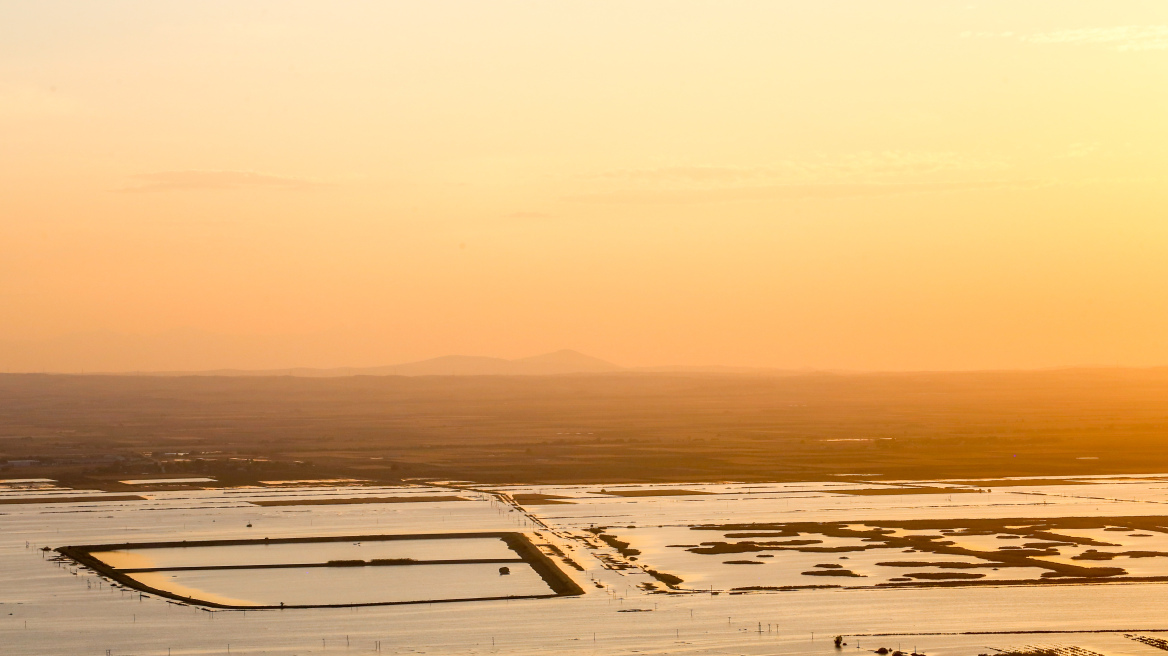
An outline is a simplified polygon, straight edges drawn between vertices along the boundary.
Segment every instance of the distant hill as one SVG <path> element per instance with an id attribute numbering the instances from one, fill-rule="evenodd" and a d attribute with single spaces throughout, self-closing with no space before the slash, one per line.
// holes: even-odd
<path id="1" fill-rule="evenodd" d="M 359 349 L 319 348 L 323 344 L 335 344 L 345 341 L 334 334 L 279 336 L 231 335 L 184 329 L 149 335 L 138 335 L 101 331 L 68 334 L 41 340 L 0 340 L 0 372 L 109 373 L 160 375 L 213 375 L 236 376 L 276 375 L 308 377 L 331 377 L 361 375 L 535 375 L 613 372 L 624 370 L 620 366 L 571 350 L 566 350 L 518 359 L 455 355 L 386 366 L 358 367 L 285 367 L 280 365 L 305 360 L 304 354 L 315 354 L 317 360 L 350 361 Z M 363 358 L 378 358 L 375 353 L 362 353 Z"/>
<path id="2" fill-rule="evenodd" d="M 286 367 L 282 364 L 306 360 L 303 354 L 314 353 L 318 361 L 352 361 L 358 349 L 335 349 L 321 354 L 320 343 L 336 344 L 345 341 L 336 335 L 300 335 L 277 337 L 221 334 L 184 329 L 149 335 L 138 335 L 101 331 L 74 333 L 42 340 L 0 340 L 0 373 L 136 374 L 149 375 L 342 377 L 347 376 L 469 376 L 501 375 L 518 376 L 596 373 L 648 374 L 789 375 L 807 372 L 752 367 L 679 365 L 624 367 L 569 349 L 524 358 L 510 359 L 483 356 L 453 355 L 391 365 L 355 367 Z M 360 353 L 364 359 L 381 357 L 374 353 Z"/>

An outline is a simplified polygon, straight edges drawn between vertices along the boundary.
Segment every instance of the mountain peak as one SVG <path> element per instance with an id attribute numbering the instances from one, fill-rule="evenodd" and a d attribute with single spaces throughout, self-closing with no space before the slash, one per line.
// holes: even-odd
<path id="1" fill-rule="evenodd" d="M 512 360 L 513 363 L 522 363 L 534 365 L 555 365 L 569 367 L 580 367 L 582 371 L 613 371 L 622 368 L 607 361 L 587 355 L 573 349 L 563 349 L 554 352 Z"/>

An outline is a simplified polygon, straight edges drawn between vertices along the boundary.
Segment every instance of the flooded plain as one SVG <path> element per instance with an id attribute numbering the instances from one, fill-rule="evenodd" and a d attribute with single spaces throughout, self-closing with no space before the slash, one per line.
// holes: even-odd
<path id="1" fill-rule="evenodd" d="M 0 497 L 23 502 L 0 505 L 0 630 L 5 654 L 278 654 L 311 654 L 347 648 L 355 652 L 480 654 L 484 653 L 837 654 L 831 638 L 842 634 L 849 650 L 899 649 L 940 656 L 971 656 L 1016 648 L 1049 648 L 1066 653 L 1156 655 L 1168 633 L 1168 476 L 976 481 L 872 481 L 855 478 L 810 483 L 542 486 L 477 486 L 466 482 L 395 487 L 323 483 L 143 492 L 139 500 L 93 490 L 68 490 L 49 481 L 0 483 Z M 580 596 L 388 606 L 223 611 L 128 589 L 51 551 L 67 545 L 519 531 L 586 591 Z M 501 539 L 446 539 L 110 550 L 101 556 L 120 569 L 213 567 L 226 562 L 277 568 L 132 572 L 148 585 L 180 594 L 187 589 L 244 606 L 298 605 L 308 596 L 340 605 L 415 599 L 420 591 L 460 597 L 546 594 L 546 582 L 524 562 L 509 563 L 503 576 L 497 563 L 301 568 L 298 564 L 381 559 L 448 560 L 516 557 Z M 258 506 L 256 500 L 457 495 L 467 501 Z M 83 501 L 47 503 L 45 497 Z"/>
<path id="2" fill-rule="evenodd" d="M 481 538 L 477 539 L 407 540 L 378 540 L 330 542 L 258 544 L 190 547 L 151 548 L 98 552 L 92 555 L 117 569 L 234 566 L 253 566 L 316 563 L 324 563 L 329 561 L 399 559 L 430 560 L 503 559 L 520 557 L 500 538 Z"/>
<path id="3" fill-rule="evenodd" d="M 247 606 L 376 604 L 430 600 L 450 600 L 551 595 L 552 591 L 539 575 L 526 562 L 507 564 L 510 574 L 502 577 L 496 564 L 442 564 L 396 567 L 210 570 L 138 573 L 131 576 L 146 585 L 176 594 L 233 606 Z"/>

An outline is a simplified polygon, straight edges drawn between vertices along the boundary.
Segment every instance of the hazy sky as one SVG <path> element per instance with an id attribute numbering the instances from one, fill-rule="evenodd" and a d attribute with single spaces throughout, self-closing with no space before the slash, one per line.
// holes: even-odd
<path id="1" fill-rule="evenodd" d="M 237 365 L 376 365 L 453 353 L 515 357 L 570 347 L 626 365 L 705 364 L 866 369 L 981 368 L 1168 362 L 1168 2 L 1148 1 L 872 1 L 302 2 L 73 2 L 0 0 L 0 340 L 43 340 L 96 331 L 143 335 L 195 330 L 297 345 L 275 361 L 238 360 Z"/>

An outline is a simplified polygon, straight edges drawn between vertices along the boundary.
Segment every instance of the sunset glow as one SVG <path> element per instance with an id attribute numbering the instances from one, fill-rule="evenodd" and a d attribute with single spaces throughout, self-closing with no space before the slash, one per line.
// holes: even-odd
<path id="1" fill-rule="evenodd" d="M 375 366 L 452 354 L 515 358 L 569 347 L 625 366 L 698 365 L 864 370 L 1035 368 L 1061 365 L 1168 365 L 1168 4 L 1160 2 L 678 2 L 84 2 L 35 1 L 0 5 L 0 371 Z M 125 351 L 84 345 L 126 343 Z"/>

